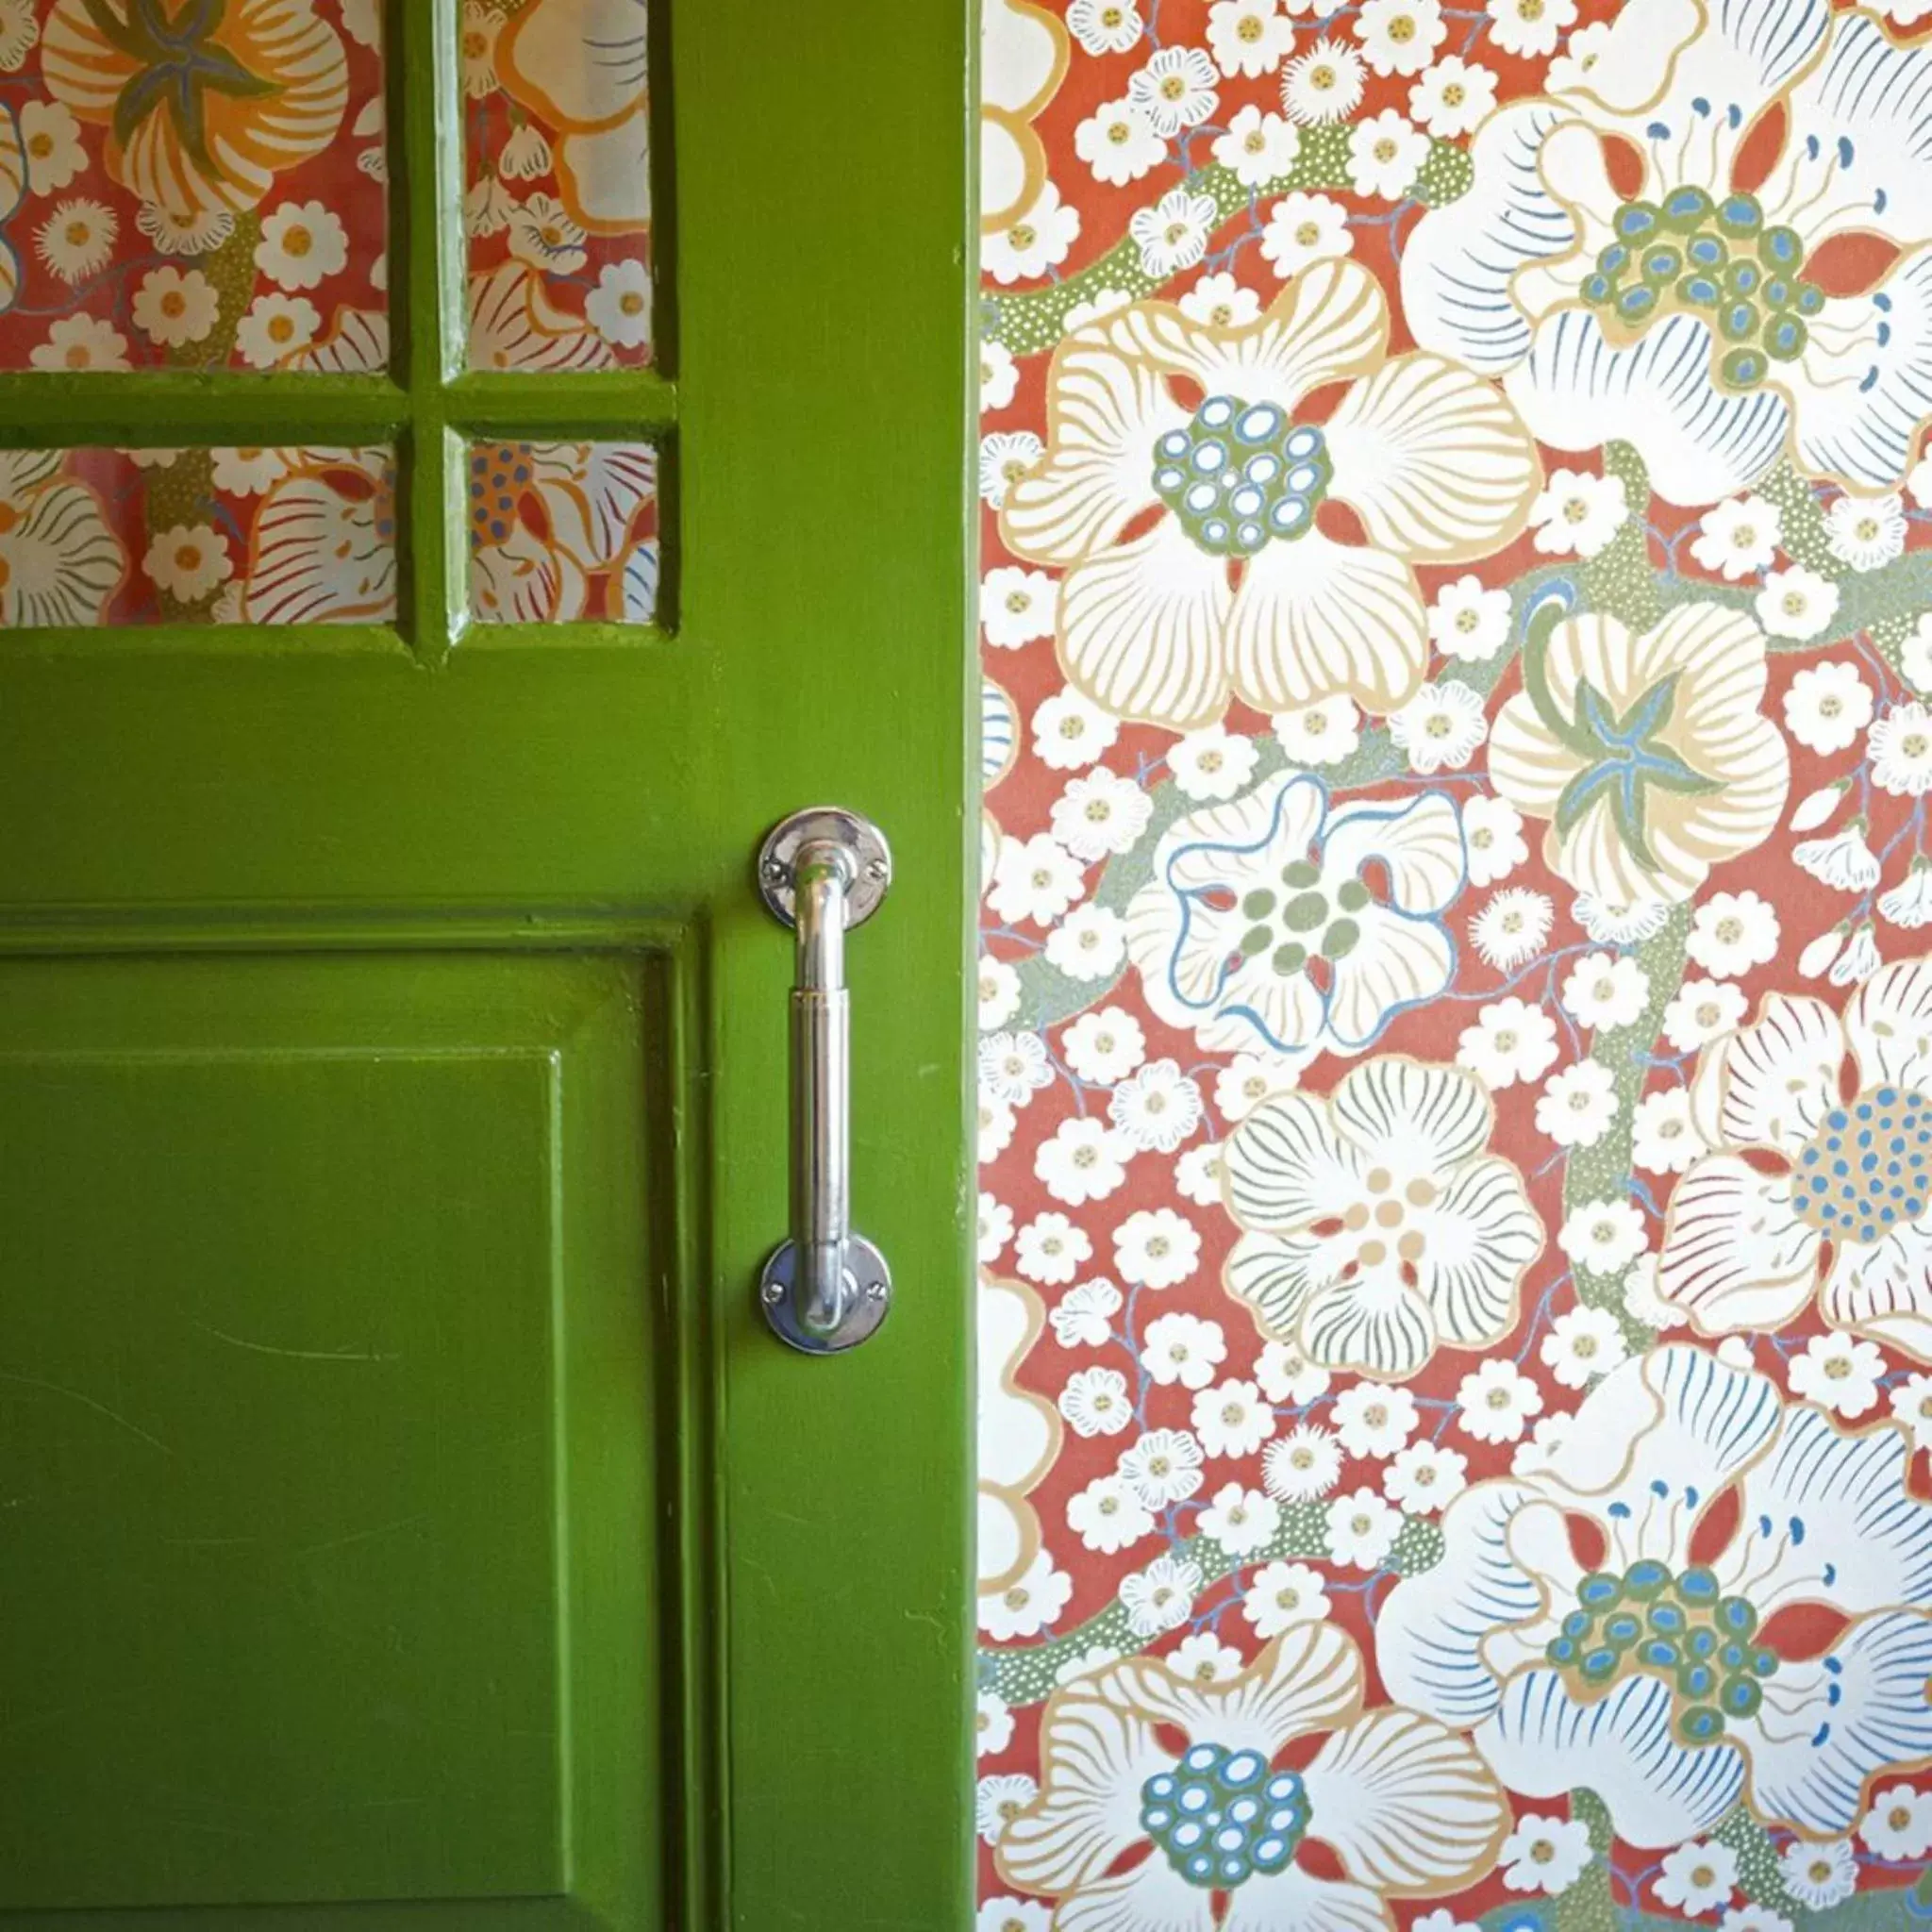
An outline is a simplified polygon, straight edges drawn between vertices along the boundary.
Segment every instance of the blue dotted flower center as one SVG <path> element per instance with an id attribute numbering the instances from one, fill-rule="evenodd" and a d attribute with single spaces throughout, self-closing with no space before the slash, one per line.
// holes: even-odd
<path id="1" fill-rule="evenodd" d="M 1621 203 L 1611 222 L 1615 239 L 1598 254 L 1594 271 L 1581 283 L 1581 298 L 1625 340 L 1633 340 L 1666 313 L 1690 313 L 1707 322 L 1724 346 L 1717 372 L 1719 386 L 1738 392 L 1755 390 L 1766 380 L 1774 364 L 1796 361 L 1808 342 L 1808 323 L 1822 312 L 1825 298 L 1820 287 L 1803 277 L 1807 256 L 1801 237 L 1790 226 L 1766 224 L 1757 197 L 1735 192 L 1717 202 L 1700 187 L 1682 187 L 1657 202 L 1637 199 Z"/>
<path id="2" fill-rule="evenodd" d="M 1332 483 L 1333 466 L 1322 429 L 1293 423 L 1286 411 L 1273 403 L 1249 404 L 1225 394 L 1206 397 L 1185 427 L 1167 432 L 1155 442 L 1153 485 L 1161 501 L 1175 513 L 1191 540 L 1208 554 L 1225 557 L 1252 556 L 1275 540 L 1292 541 L 1307 534 Z"/>
<path id="3" fill-rule="evenodd" d="M 1310 1808 L 1302 1778 L 1290 1770 L 1270 1774 L 1265 1759 L 1257 1752 L 1201 1742 L 1189 1749 L 1170 1770 L 1146 1778 L 1141 1789 L 1141 1825 L 1183 1878 L 1204 1889 L 1232 1890 L 1257 1874 L 1277 1874 L 1291 1862 L 1309 1825 Z"/>
<path id="4" fill-rule="evenodd" d="M 1686 1744 L 1710 1743 L 1724 1737 L 1728 1721 L 1751 1718 L 1762 1703 L 1762 1681 L 1775 1674 L 1780 1662 L 1774 1651 L 1752 1641 L 1761 1621 L 1757 1607 L 1743 1595 L 1723 1595 L 1714 1573 L 1701 1565 L 1675 1572 L 1662 1562 L 1645 1559 L 1619 1573 L 1592 1572 L 1578 1583 L 1577 1606 L 1564 1617 L 1559 1634 L 1545 1646 L 1546 1660 L 1564 1674 L 1580 1702 L 1593 1701 L 1624 1679 L 1645 1674 L 1670 1685 L 1674 1694 L 1673 1727 Z"/>
<path id="5" fill-rule="evenodd" d="M 534 474 L 534 448 L 529 443 L 477 446 L 471 455 L 469 491 L 472 548 L 485 548 L 507 541 L 518 523 L 521 498 L 531 486 Z"/>
<path id="6" fill-rule="evenodd" d="M 1895 1227 L 1920 1219 L 1932 1193 L 1932 1103 L 1919 1093 L 1885 1085 L 1862 1091 L 1849 1106 L 1834 1109 L 1798 1156 L 1792 1187 L 1794 1208 L 1802 1219 L 1831 1239 L 1873 1242 Z"/>

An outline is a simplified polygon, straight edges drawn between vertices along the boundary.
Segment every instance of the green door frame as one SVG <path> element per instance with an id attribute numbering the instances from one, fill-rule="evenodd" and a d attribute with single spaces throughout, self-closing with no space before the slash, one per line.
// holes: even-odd
<path id="1" fill-rule="evenodd" d="M 686 1710 L 671 1765 L 678 1926 L 968 1925 L 972 1913 L 969 1015 L 972 696 L 972 8 L 969 0 L 838 0 L 783 12 L 763 0 L 656 0 L 661 374 L 470 377 L 465 372 L 458 0 L 390 0 L 393 359 L 389 375 L 0 375 L 0 447 L 395 442 L 401 473 L 402 603 L 397 625 L 82 630 L 0 635 L 0 952 L 54 958 L 113 954 L 541 948 L 653 953 L 669 966 L 676 1262 L 663 1285 L 677 1340 L 664 1380 L 675 1463 L 676 1656 Z M 890 905 L 854 947 L 857 1212 L 894 1263 L 899 1301 L 879 1338 L 847 1359 L 792 1358 L 762 1330 L 750 1287 L 785 1218 L 785 1012 L 791 949 L 752 891 L 750 861 L 768 824 L 821 798 L 866 811 L 892 837 L 898 870 Z M 465 622 L 465 438 L 637 437 L 644 431 L 664 456 L 667 624 L 491 630 Z"/>

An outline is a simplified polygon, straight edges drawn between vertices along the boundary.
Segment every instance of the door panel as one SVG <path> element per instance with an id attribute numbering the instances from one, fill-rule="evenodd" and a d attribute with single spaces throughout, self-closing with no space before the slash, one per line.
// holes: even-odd
<path id="1" fill-rule="evenodd" d="M 0 1910 L 554 1896 L 630 1924 L 651 1896 L 663 1733 L 655 1706 L 663 1579 L 653 1518 L 654 1442 L 668 1359 L 647 1285 L 667 1214 L 652 1209 L 653 1066 L 664 1064 L 663 967 L 650 958 L 397 956 L 11 964 L 0 975 L 0 1208 L 18 1276 L 0 1308 L 0 1462 L 7 1470 L 0 1809 L 9 1823 Z"/>

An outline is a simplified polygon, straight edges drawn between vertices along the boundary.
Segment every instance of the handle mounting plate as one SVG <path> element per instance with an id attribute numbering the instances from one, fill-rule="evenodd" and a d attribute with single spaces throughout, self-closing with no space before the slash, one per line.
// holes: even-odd
<path id="1" fill-rule="evenodd" d="M 848 1291 L 841 1318 L 835 1327 L 822 1332 L 806 1326 L 800 1319 L 803 1298 L 795 1293 L 797 1249 L 789 1239 L 769 1256 L 760 1275 L 759 1303 L 775 1336 L 794 1349 L 815 1357 L 841 1353 L 870 1339 L 890 1312 L 891 1291 L 890 1268 L 875 1246 L 859 1234 L 849 1234 L 845 1243 L 845 1277 Z"/>
<path id="2" fill-rule="evenodd" d="M 891 882 L 892 867 L 889 844 L 877 826 L 858 815 L 836 807 L 816 807 L 793 813 L 770 831 L 758 855 L 757 880 L 762 901 L 774 917 L 788 926 L 795 925 L 794 866 L 800 850 L 809 842 L 824 841 L 841 844 L 853 856 L 854 879 L 844 895 L 846 929 L 864 924 L 880 906 Z"/>

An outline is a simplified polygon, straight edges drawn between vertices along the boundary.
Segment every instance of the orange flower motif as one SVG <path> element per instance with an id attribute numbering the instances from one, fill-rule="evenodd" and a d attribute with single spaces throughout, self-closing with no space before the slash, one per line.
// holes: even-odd
<path id="1" fill-rule="evenodd" d="M 1012 227 L 1038 198 L 1048 175 L 1046 148 L 1033 124 L 1055 96 L 1068 70 L 1071 49 L 1068 31 L 1060 20 L 1030 0 L 988 0 L 983 20 L 981 109 L 981 231 L 990 234 Z"/>
<path id="2" fill-rule="evenodd" d="M 177 217 L 252 208 L 261 201 L 277 175 L 326 148 L 338 132 L 348 95 L 347 65 L 341 39 L 308 0 L 56 0 L 42 37 L 42 74 L 50 92 L 84 122 L 108 128 L 105 158 L 110 176 L 142 199 Z"/>
<path id="3" fill-rule="evenodd" d="M 553 131 L 559 195 L 572 219 L 592 235 L 642 233 L 650 227 L 648 48 L 644 0 L 534 0 L 506 28 L 496 49 L 497 71 L 507 90 Z"/>

